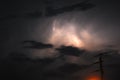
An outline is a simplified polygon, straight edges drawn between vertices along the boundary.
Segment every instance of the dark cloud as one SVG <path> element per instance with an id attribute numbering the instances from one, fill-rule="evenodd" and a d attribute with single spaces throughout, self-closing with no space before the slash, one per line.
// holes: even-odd
<path id="1" fill-rule="evenodd" d="M 12 11 L 7 13 L 7 10 L 6 12 L 7 14 L 0 17 L 0 21 L 5 20 L 18 18 L 22 17 L 23 18 L 35 18 L 42 17 L 42 15 L 49 16 L 55 16 L 61 13 L 63 13 L 73 11 L 75 10 L 84 11 L 92 8 L 96 6 L 95 5 L 91 3 L 88 2 L 89 0 L 86 1 L 81 2 L 71 5 L 72 6 L 68 5 L 70 6 L 64 6 L 60 8 L 55 8 L 51 5 L 50 7 L 49 4 L 51 4 L 55 1 L 41 1 L 41 3 L 39 1 L 40 5 L 42 2 L 43 4 L 41 5 L 46 5 L 44 9 L 45 9 L 45 14 L 42 10 L 42 6 L 39 6 L 40 8 L 33 11 L 33 12 L 19 13 L 18 12 L 16 8 L 13 8 L 14 6 L 15 6 L 19 8 L 21 7 L 14 4 L 9 7 L 11 8 L 9 9 L 14 9 L 15 11 L 14 12 L 11 10 Z M 25 0 L 26 5 L 27 4 L 31 4 L 32 1 L 29 2 L 31 3 L 26 3 L 27 0 Z M 23 4 L 21 2 L 23 1 L 21 1 L 20 4 Z M 13 1 L 17 3 L 19 2 Z M 3 2 L 4 4 L 6 3 L 4 2 Z M 13 6 L 13 7 L 10 7 L 12 6 Z"/>
<path id="2" fill-rule="evenodd" d="M 45 44 L 40 42 L 29 40 L 23 42 L 24 48 L 39 49 L 44 49 L 49 48 L 53 48 L 53 45 L 51 44 Z"/>
<path id="3" fill-rule="evenodd" d="M 11 14 L 12 13 L 4 15 L 0 17 L 0 21 L 3 22 L 1 21 L 13 20 L 23 18 L 29 19 L 30 18 L 37 18 L 35 19 L 43 17 L 42 16 L 42 12 L 38 11 L 34 11 L 34 12 L 23 13 L 19 14 L 15 13 Z"/>
<path id="4" fill-rule="evenodd" d="M 56 48 L 57 52 L 58 51 L 63 55 L 67 55 L 78 56 L 84 53 L 86 51 L 81 49 L 80 49 L 76 47 L 70 46 L 61 46 L 60 48 Z"/>
<path id="5" fill-rule="evenodd" d="M 91 72 L 98 68 L 98 66 L 94 67 L 93 69 L 89 69 L 89 64 L 87 65 L 82 65 L 74 63 L 67 62 L 63 61 L 65 60 L 59 61 L 61 59 L 57 57 L 53 58 L 31 58 L 24 53 L 14 52 L 13 52 L 9 54 L 7 58 L 0 62 L 0 68 L 1 72 L 0 73 L 2 73 L 1 78 L 4 77 L 4 80 L 7 77 L 9 77 L 9 79 L 17 79 L 22 80 L 26 79 L 35 80 L 33 79 L 40 80 L 38 79 L 47 80 L 58 80 L 56 79 L 63 80 L 68 80 L 68 79 L 72 80 L 76 79 L 80 79 L 82 78 L 81 75 L 83 71 L 87 69 L 86 74 L 85 72 L 86 76 L 90 70 Z M 104 65 L 105 77 L 111 80 L 115 79 L 119 79 L 119 63 L 120 55 L 118 54 L 111 54 L 114 56 L 111 56 L 105 59 L 104 61 Z M 56 67 L 56 65 L 58 64 L 62 64 L 62 65 L 60 65 Z M 49 66 L 49 70 L 47 69 Z M 58 62 L 55 64 L 54 63 Z M 74 56 L 73 54 L 72 56 Z M 61 63 L 65 63 L 63 64 Z M 114 75 L 113 73 L 114 71 Z M 92 72 L 91 74 L 93 74 Z M 91 59 L 92 61 L 92 58 Z"/>
<path id="6" fill-rule="evenodd" d="M 71 63 L 66 63 L 66 64 L 60 67 L 59 66 L 60 71 L 64 72 L 66 74 L 73 74 L 85 69 L 89 67 L 89 65 L 82 65 Z"/>
<path id="7" fill-rule="evenodd" d="M 7 58 L 0 62 L 0 68 L 1 72 L 0 73 L 1 73 L 0 78 L 2 78 L 6 80 L 8 76 L 10 80 L 11 79 L 16 79 L 23 80 L 27 79 L 32 80 L 37 79 L 35 80 L 43 79 L 41 80 L 46 80 L 50 79 L 48 80 L 64 79 L 66 79 L 64 80 L 69 79 L 70 75 L 74 74 L 75 72 L 81 70 L 84 66 L 85 68 L 84 64 L 83 67 L 81 64 L 81 66 L 77 64 L 74 64 L 66 63 L 60 66 L 58 66 L 58 68 L 46 70 L 46 67 L 49 67 L 52 63 L 56 61 L 56 58 L 46 58 L 40 59 L 42 58 L 34 59 L 33 59 L 25 55 L 24 53 L 12 52 Z M 54 64 L 53 67 L 55 66 Z M 71 72 L 73 73 L 70 73 Z"/>
<path id="8" fill-rule="evenodd" d="M 55 8 L 48 7 L 46 16 L 53 16 L 61 13 L 68 12 L 76 10 L 80 11 L 84 11 L 92 8 L 96 6 L 95 5 L 91 3 L 86 2 L 88 1 L 84 1 L 70 6 L 66 6 L 61 8 L 53 9 Z"/>

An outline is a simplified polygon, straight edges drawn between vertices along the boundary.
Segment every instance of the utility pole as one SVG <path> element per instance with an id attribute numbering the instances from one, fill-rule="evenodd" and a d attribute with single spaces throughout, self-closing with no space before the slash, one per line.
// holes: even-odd
<path id="1" fill-rule="evenodd" d="M 103 80 L 104 71 L 103 68 L 103 58 L 102 60 L 103 55 L 102 55 L 100 56 L 99 57 L 99 64 L 100 72 L 101 80 Z"/>
<path id="2" fill-rule="evenodd" d="M 92 64 L 92 65 L 97 64 L 99 65 L 99 69 L 94 71 L 94 72 L 98 72 L 99 71 L 100 72 L 100 76 L 101 80 L 104 80 L 104 73 L 103 62 L 104 62 L 103 58 L 104 56 L 108 56 L 108 54 L 113 53 L 111 54 L 118 53 L 118 51 L 116 50 L 111 50 L 113 49 L 109 50 L 110 49 L 107 50 L 99 53 L 99 54 L 93 57 L 98 57 L 98 61 Z"/>
<path id="3" fill-rule="evenodd" d="M 99 69 L 94 71 L 95 72 L 100 72 L 100 76 L 101 80 L 105 79 L 104 78 L 104 74 L 103 63 L 103 58 L 104 54 L 102 53 L 99 54 L 94 57 L 98 57 L 98 61 L 92 64 L 92 65 L 97 64 L 99 65 Z"/>

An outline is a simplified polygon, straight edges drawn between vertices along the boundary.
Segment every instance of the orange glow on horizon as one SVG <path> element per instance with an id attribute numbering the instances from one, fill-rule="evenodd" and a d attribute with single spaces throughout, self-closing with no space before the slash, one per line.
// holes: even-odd
<path id="1" fill-rule="evenodd" d="M 96 76 L 90 76 L 92 77 L 88 77 L 87 80 L 100 80 L 100 77 Z"/>

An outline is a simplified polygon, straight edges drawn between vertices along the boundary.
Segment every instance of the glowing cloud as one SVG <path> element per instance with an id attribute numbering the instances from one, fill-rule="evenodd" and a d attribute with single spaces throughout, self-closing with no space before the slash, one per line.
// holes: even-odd
<path id="1" fill-rule="evenodd" d="M 54 20 L 52 26 L 52 31 L 50 37 L 48 38 L 48 42 L 56 46 L 57 47 L 61 46 L 62 45 L 68 46 L 72 46 L 80 48 L 83 48 L 89 50 L 98 50 L 96 49 L 100 48 L 104 41 L 103 40 L 95 31 L 92 31 L 94 30 L 90 27 L 92 26 L 88 26 L 84 27 L 84 28 L 79 25 L 78 27 L 75 23 L 69 22 L 64 22 L 64 21 L 62 22 L 58 20 Z"/>
<path id="2" fill-rule="evenodd" d="M 50 37 L 49 42 L 58 46 L 63 45 L 69 46 L 82 47 L 84 46 L 84 44 L 81 39 L 77 36 L 76 29 L 76 27 L 72 24 L 66 23 L 68 24 L 62 25 L 61 25 L 55 20 L 53 23 L 52 29 L 52 33 Z"/>

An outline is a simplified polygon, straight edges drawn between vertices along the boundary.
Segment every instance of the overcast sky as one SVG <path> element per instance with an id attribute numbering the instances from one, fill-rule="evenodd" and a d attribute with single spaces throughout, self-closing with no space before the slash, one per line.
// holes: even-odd
<path id="1" fill-rule="evenodd" d="M 81 41 L 84 45 L 83 48 L 87 49 L 91 49 L 93 50 L 97 48 L 97 49 L 104 46 L 109 45 L 113 45 L 114 47 L 115 48 L 120 49 L 120 21 L 120 10 L 119 1 L 111 0 L 91 0 L 90 2 L 96 5 L 96 7 L 89 9 L 91 10 L 83 11 L 74 11 L 66 13 L 60 14 L 58 16 L 50 17 L 24 17 L 10 18 L 6 18 L 6 16 L 8 16 L 12 14 L 15 15 L 21 15 L 19 16 L 25 15 L 29 13 L 33 13 L 37 11 L 41 11 L 44 2 L 39 0 L 22 0 L 18 1 L 14 0 L 2 0 L 4 1 L 0 1 L 0 11 L 1 9 L 0 18 L 0 36 L 1 34 L 0 42 L 0 46 L 1 54 L 0 52 L 1 57 L 6 56 L 10 53 L 15 51 L 27 53 L 27 55 L 31 55 L 30 56 L 42 58 L 49 57 L 53 56 L 57 54 L 53 49 L 38 50 L 27 50 L 23 48 L 22 41 L 27 40 L 35 40 L 39 42 L 47 43 L 52 44 L 55 46 L 58 46 L 58 44 L 67 46 L 68 45 L 69 45 L 70 40 L 66 41 L 65 40 L 70 38 L 66 38 L 70 36 L 66 34 L 70 34 L 74 33 L 73 37 L 78 40 L 78 38 L 82 38 Z M 115 54 L 115 55 L 107 59 L 105 63 L 112 66 L 106 69 L 106 76 L 109 76 L 114 75 L 114 77 L 120 77 L 117 75 L 113 73 L 120 73 L 119 64 L 118 65 L 120 57 L 120 56 Z M 82 0 L 51 0 L 49 1 L 53 1 L 51 5 L 56 8 L 57 8 L 70 5 L 79 2 L 84 1 Z M 91 63 L 87 60 L 94 54 L 89 53 L 89 54 L 85 53 L 80 56 L 79 59 L 75 59 L 78 57 L 71 57 L 73 58 L 66 57 L 69 59 L 67 60 L 72 59 L 71 61 L 72 61 L 78 64 L 80 62 L 81 64 L 86 63 Z M 63 62 L 58 60 L 54 63 L 49 66 L 59 64 L 64 65 Z M 63 35 L 56 35 L 58 31 L 61 31 Z M 80 47 L 75 44 L 71 43 L 74 46 L 80 48 Z M 53 26 L 57 27 L 54 29 L 57 31 L 51 31 L 53 30 Z M 88 37 L 84 37 L 84 34 L 90 36 Z M 65 38 L 62 37 L 65 33 Z M 112 65 L 114 62 L 115 66 Z M 91 60 L 91 62 L 93 61 L 95 60 Z M 54 22 L 56 21 L 57 23 Z"/>

